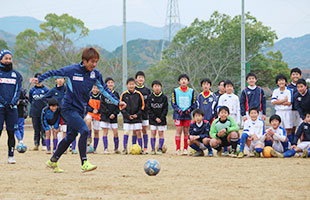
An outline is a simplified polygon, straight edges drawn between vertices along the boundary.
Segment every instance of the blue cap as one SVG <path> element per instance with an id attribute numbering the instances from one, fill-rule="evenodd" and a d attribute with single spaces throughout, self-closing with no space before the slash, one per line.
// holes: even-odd
<path id="1" fill-rule="evenodd" d="M 12 55 L 11 51 L 10 51 L 6 49 L 2 49 L 0 52 L 0 59 L 1 61 L 3 57 L 7 54 L 8 54 Z"/>

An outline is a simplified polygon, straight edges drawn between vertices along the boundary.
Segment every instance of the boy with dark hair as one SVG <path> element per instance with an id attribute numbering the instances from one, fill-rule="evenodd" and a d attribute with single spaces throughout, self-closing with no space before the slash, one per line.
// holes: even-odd
<path id="1" fill-rule="evenodd" d="M 85 118 L 86 122 L 87 125 L 89 129 L 88 140 L 88 145 L 90 145 L 92 140 L 91 136 L 92 128 L 94 131 L 94 145 L 93 143 L 94 152 L 95 154 L 99 141 L 99 132 L 101 129 L 100 123 L 101 113 L 100 115 L 101 110 L 100 105 L 102 96 L 97 86 L 95 85 L 94 85 L 91 91 L 89 101 L 87 105 L 86 110 L 87 114 Z"/>
<path id="2" fill-rule="evenodd" d="M 225 94 L 221 95 L 218 101 L 217 108 L 218 109 L 222 106 L 226 106 L 228 107 L 230 112 L 230 116 L 233 117 L 237 124 L 240 124 L 240 104 L 239 97 L 233 93 L 234 91 L 234 84 L 229 80 L 228 80 L 224 82 Z"/>
<path id="3" fill-rule="evenodd" d="M 7 144 L 8 146 L 8 164 L 15 164 L 16 162 L 14 158 L 15 139 L 14 134 L 15 131 L 18 126 L 17 122 L 18 122 L 17 104 L 18 98 L 19 100 L 22 84 L 22 77 L 19 72 L 13 69 L 13 63 L 12 54 L 8 49 L 4 49 L 0 51 L 0 93 L 0 137 L 2 132 L 4 122 L 6 123 L 6 127 L 8 138 Z"/>
<path id="4" fill-rule="evenodd" d="M 151 138 L 152 154 L 162 154 L 162 150 L 164 142 L 164 133 L 167 129 L 167 123 L 166 118 L 168 111 L 168 101 L 167 97 L 163 94 L 161 90 L 162 86 L 161 82 L 155 79 L 152 83 L 152 87 L 153 91 L 148 100 L 148 106 L 149 120 L 151 132 Z M 159 139 L 159 147 L 157 153 L 155 151 L 156 135 L 156 131 L 158 131 Z"/>
<path id="5" fill-rule="evenodd" d="M 103 96 L 102 95 L 100 107 L 101 113 L 101 120 L 100 125 L 101 123 L 101 128 L 103 128 L 103 134 L 104 152 L 109 153 L 108 150 L 108 139 L 107 137 L 109 128 L 110 129 L 112 129 L 114 136 L 114 153 L 119 154 L 120 152 L 118 149 L 119 145 L 118 128 L 117 117 L 120 111 L 118 106 L 114 105 L 109 99 Z M 117 98 L 119 98 L 119 96 L 118 92 L 114 90 L 114 80 L 110 77 L 109 77 L 105 79 L 105 83 L 106 83 L 108 87 Z"/>
<path id="6" fill-rule="evenodd" d="M 123 122 L 124 136 L 123 143 L 124 149 L 122 152 L 124 155 L 128 153 L 127 148 L 129 133 L 129 131 L 133 130 L 132 143 L 133 144 L 135 144 L 138 136 L 138 143 L 142 150 L 142 140 L 141 136 L 142 124 L 142 111 L 144 110 L 145 106 L 143 95 L 138 91 L 135 88 L 135 79 L 131 78 L 128 78 L 126 83 L 128 90 L 124 91 L 120 96 L 120 100 L 125 102 L 128 106 L 124 109 L 121 109 L 122 114 L 124 123 Z"/>
<path id="7" fill-rule="evenodd" d="M 271 150 L 271 153 L 273 157 L 279 157 L 278 154 L 281 157 L 284 157 L 279 154 L 287 151 L 289 147 L 288 137 L 284 128 L 280 126 L 281 122 L 281 118 L 279 115 L 275 114 L 270 117 L 269 122 L 271 126 L 268 130 L 267 128 L 265 135 L 264 133 L 265 142 L 265 146 L 272 146 L 273 150 Z"/>
<path id="8" fill-rule="evenodd" d="M 147 129 L 149 125 L 148 107 L 147 104 L 148 100 L 148 96 L 151 94 L 151 90 L 144 85 L 145 80 L 145 76 L 144 72 L 140 71 L 138 71 L 135 76 L 136 87 L 135 89 L 140 92 L 143 96 L 145 104 L 145 106 L 146 106 L 142 112 L 142 126 L 143 142 L 144 144 L 143 149 L 141 145 L 142 151 L 145 154 L 149 153 L 147 152 L 148 144 L 148 138 Z"/>
<path id="9" fill-rule="evenodd" d="M 293 94 L 292 111 L 292 123 L 293 127 L 292 130 L 292 134 L 294 134 L 296 130 L 296 129 L 302 121 L 300 117 L 296 108 L 296 102 L 295 97 L 298 93 L 297 89 L 297 85 L 296 84 L 298 80 L 302 77 L 302 73 L 300 69 L 298 68 L 293 68 L 290 73 L 291 83 L 290 83 L 286 86 L 292 90 L 293 90 Z"/>
<path id="10" fill-rule="evenodd" d="M 53 156 L 47 161 L 46 165 L 50 168 L 54 169 L 54 172 L 60 173 L 64 171 L 59 166 L 59 158 L 64 153 L 80 132 L 79 146 L 80 158 L 82 166 L 82 172 L 88 172 L 96 169 L 98 167 L 91 164 L 87 159 L 86 151 L 87 145 L 87 138 L 89 130 L 84 120 L 85 108 L 89 100 L 89 94 L 94 84 L 97 85 L 101 93 L 110 99 L 114 104 L 118 105 L 122 108 L 126 107 L 126 103 L 118 100 L 111 92 L 103 81 L 101 73 L 95 69 L 100 57 L 98 52 L 94 47 L 84 48 L 82 55 L 82 60 L 79 64 L 75 64 L 55 70 L 48 71 L 37 78 L 34 78 L 29 81 L 37 84 L 51 77 L 60 77 L 67 78 L 69 85 L 64 98 L 62 110 L 62 115 L 67 123 L 67 135 L 59 144 Z"/>
<path id="11" fill-rule="evenodd" d="M 248 86 L 242 91 L 240 99 L 240 105 L 241 115 L 243 119 L 243 121 L 246 121 L 249 117 L 249 109 L 253 107 L 258 108 L 259 110 L 259 117 L 263 120 L 267 119 L 266 118 L 266 98 L 263 89 L 258 86 L 256 86 L 257 78 L 256 74 L 255 74 L 251 72 L 247 74 L 246 79 L 249 86 Z"/>
<path id="12" fill-rule="evenodd" d="M 299 153 L 303 152 L 302 157 L 305 158 L 309 157 L 310 147 L 310 111 L 309 113 L 308 111 L 303 114 L 305 115 L 304 122 L 301 123 L 295 135 L 291 148 L 283 154 L 283 157 L 291 157 L 295 155 L 295 153 Z M 303 140 L 298 144 L 297 144 L 299 139 L 303 134 Z"/>
<path id="13" fill-rule="evenodd" d="M 249 114 L 250 118 L 245 121 L 244 126 L 244 131 L 241 137 L 240 142 L 240 152 L 238 156 L 238 158 L 243 158 L 244 156 L 244 151 L 245 145 L 247 146 L 250 153 L 250 156 L 253 156 L 253 154 L 257 157 L 259 157 L 263 150 L 265 137 L 264 138 L 265 130 L 265 124 L 263 120 L 259 119 L 259 112 L 258 108 L 254 107 L 249 109 Z"/>
<path id="14" fill-rule="evenodd" d="M 280 74 L 276 77 L 276 84 L 280 87 L 273 91 L 271 102 L 275 106 L 276 114 L 280 116 L 281 120 L 281 126 L 286 129 L 286 133 L 288 138 L 289 138 L 290 142 L 292 142 L 294 137 L 291 133 L 293 125 L 292 124 L 292 115 L 291 111 L 292 109 L 293 95 L 293 91 L 290 89 L 286 87 L 287 79 L 284 75 Z"/>
<path id="15" fill-rule="evenodd" d="M 307 89 L 307 84 L 305 80 L 303 79 L 299 79 L 296 84 L 297 85 L 298 95 L 297 93 L 295 97 L 296 103 L 296 108 L 299 114 L 301 119 L 305 122 L 305 113 L 310 113 L 310 95 L 308 87 Z"/>
<path id="16" fill-rule="evenodd" d="M 42 125 L 41 117 L 42 109 L 46 106 L 46 102 L 44 98 L 45 94 L 47 94 L 49 90 L 44 85 L 40 83 L 36 83 L 34 87 L 30 89 L 29 94 L 29 101 L 31 105 L 30 112 L 30 117 L 32 118 L 32 122 L 34 130 L 34 146 L 33 150 L 38 152 L 40 143 L 40 139 L 41 137 L 42 150 L 46 150 L 45 135 L 46 137 L 45 132 Z M 33 78 L 38 78 L 41 74 L 42 73 L 36 73 Z"/>
<path id="17" fill-rule="evenodd" d="M 206 78 L 201 81 L 201 86 L 203 90 L 196 98 L 196 100 L 197 108 L 201 109 L 204 113 L 204 120 L 206 120 L 212 123 L 212 121 L 216 115 L 216 107 L 217 99 L 216 95 L 212 92 L 210 90 L 212 83 L 210 79 Z"/>
<path id="18" fill-rule="evenodd" d="M 211 147 L 210 144 L 210 134 L 209 136 L 210 128 L 210 123 L 206 120 L 204 120 L 204 113 L 201 109 L 197 109 L 193 111 L 193 115 L 194 121 L 191 123 L 189 133 L 190 134 L 189 139 L 189 143 L 190 147 L 196 151 L 192 156 L 196 157 L 199 156 L 204 156 L 204 151 L 202 150 L 208 149 L 208 154 L 211 158 L 213 156 L 213 152 Z"/>
<path id="19" fill-rule="evenodd" d="M 173 109 L 174 109 L 173 118 L 175 123 L 176 129 L 176 134 L 175 138 L 176 146 L 176 154 L 179 155 L 181 154 L 181 136 L 183 130 L 184 138 L 184 144 L 183 155 L 187 155 L 188 153 L 187 149 L 188 147 L 189 129 L 191 121 L 191 112 L 196 108 L 196 104 L 194 91 L 193 89 L 188 87 L 189 79 L 188 75 L 184 74 L 180 74 L 178 78 L 178 82 L 180 86 L 177 88 L 175 88 L 172 94 L 171 104 Z"/>
<path id="20" fill-rule="evenodd" d="M 27 94 L 27 90 L 23 88 L 22 87 L 20 97 L 18 101 L 17 101 L 18 119 L 18 127 L 15 131 L 16 138 L 18 139 L 18 143 L 23 143 L 24 133 L 24 122 L 28 115 L 28 103 L 29 103 Z"/>
<path id="21" fill-rule="evenodd" d="M 52 133 L 53 135 L 53 152 L 55 152 L 58 143 L 57 134 L 59 130 L 59 125 L 61 116 L 60 115 L 60 108 L 59 108 L 57 100 L 54 98 L 52 98 L 48 100 L 48 106 L 47 106 L 44 108 L 43 108 L 41 116 L 42 125 L 46 133 L 46 145 L 47 149 L 46 153 L 49 154 L 51 154 L 50 143 L 50 138 Z"/>
<path id="22" fill-rule="evenodd" d="M 210 134 L 212 139 L 210 140 L 211 147 L 217 150 L 217 155 L 221 157 L 221 153 L 222 147 L 230 146 L 231 144 L 232 148 L 231 157 L 237 157 L 237 151 L 236 151 L 239 138 L 239 127 L 233 118 L 229 116 L 229 108 L 225 106 L 223 106 L 219 108 L 218 118 L 214 120 L 211 126 Z"/>
<path id="23" fill-rule="evenodd" d="M 225 81 L 224 80 L 220 80 L 222 81 L 219 81 L 218 86 L 218 90 L 214 93 L 218 100 L 220 97 L 220 96 L 224 94 L 225 93 L 225 89 L 224 85 Z"/>

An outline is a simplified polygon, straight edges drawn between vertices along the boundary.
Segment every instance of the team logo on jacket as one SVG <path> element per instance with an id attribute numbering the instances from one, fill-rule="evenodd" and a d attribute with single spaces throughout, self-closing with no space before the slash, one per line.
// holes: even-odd
<path id="1" fill-rule="evenodd" d="M 12 72 L 11 77 L 15 77 L 16 79 L 17 76 L 15 72 Z"/>
<path id="2" fill-rule="evenodd" d="M 248 90 L 247 94 L 251 94 L 250 90 L 249 92 Z"/>
<path id="3" fill-rule="evenodd" d="M 209 97 L 209 102 L 212 102 L 213 100 L 212 96 L 210 99 Z"/>
<path id="4" fill-rule="evenodd" d="M 306 125 L 305 124 L 304 129 L 308 129 L 308 126 Z"/>
<path id="5" fill-rule="evenodd" d="M 303 99 L 300 97 L 298 97 L 297 100 L 300 101 Z"/>
<path id="6" fill-rule="evenodd" d="M 93 70 L 90 74 L 90 78 L 94 79 L 95 77 L 95 72 Z"/>

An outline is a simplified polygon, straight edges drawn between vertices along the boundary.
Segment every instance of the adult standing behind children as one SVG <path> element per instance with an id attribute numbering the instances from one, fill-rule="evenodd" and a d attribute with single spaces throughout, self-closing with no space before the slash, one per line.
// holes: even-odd
<path id="1" fill-rule="evenodd" d="M 79 132 L 81 135 L 79 141 L 79 150 L 82 167 L 82 172 L 92 171 L 98 167 L 91 164 L 87 159 L 86 153 L 87 137 L 89 130 L 83 118 L 84 113 L 84 109 L 89 100 L 89 94 L 94 84 L 98 86 L 99 90 L 115 104 L 120 106 L 122 108 L 126 108 L 126 103 L 118 100 L 111 92 L 103 81 L 100 72 L 95 69 L 99 59 L 99 53 L 95 48 L 89 47 L 91 48 L 85 48 L 82 53 L 82 62 L 75 64 L 56 70 L 52 70 L 45 73 L 37 78 L 31 79 L 32 82 L 39 83 L 51 77 L 66 77 L 69 90 L 66 92 L 61 113 L 67 122 L 67 128 L 68 128 L 66 137 L 61 141 L 52 157 L 46 163 L 48 167 L 53 168 L 55 172 L 63 172 L 63 170 L 59 168 L 59 163 L 58 161 L 62 154 L 66 151 L 70 144 L 76 137 Z"/>
<path id="2" fill-rule="evenodd" d="M 8 50 L 4 49 L 0 51 L 0 71 L 1 69 L 0 78 L 0 137 L 3 129 L 4 120 L 6 123 L 6 128 L 8 136 L 8 164 L 15 164 L 16 162 L 14 158 L 14 153 L 15 143 L 14 132 L 18 126 L 17 121 L 18 121 L 17 104 L 18 98 L 19 100 L 22 84 L 22 77 L 19 72 L 13 69 L 12 57 L 12 53 Z"/>

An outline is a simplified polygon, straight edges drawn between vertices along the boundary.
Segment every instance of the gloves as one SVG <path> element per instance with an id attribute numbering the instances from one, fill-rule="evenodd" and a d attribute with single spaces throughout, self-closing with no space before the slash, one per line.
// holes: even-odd
<path id="1" fill-rule="evenodd" d="M 181 117 L 183 114 L 183 113 L 182 109 L 179 109 L 178 112 Z"/>
<path id="2" fill-rule="evenodd" d="M 10 109 L 12 110 L 14 106 L 13 104 L 7 104 L 9 103 L 5 104 L 5 108 Z"/>
<path id="3" fill-rule="evenodd" d="M 190 114 L 191 112 L 190 108 L 189 110 L 188 108 L 185 112 L 186 115 Z"/>

